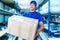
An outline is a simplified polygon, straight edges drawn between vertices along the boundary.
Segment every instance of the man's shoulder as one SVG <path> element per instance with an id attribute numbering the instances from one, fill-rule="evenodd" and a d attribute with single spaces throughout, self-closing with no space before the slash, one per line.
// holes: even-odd
<path id="1" fill-rule="evenodd" d="M 37 12 L 36 12 L 38 16 L 39 15 L 40 17 L 41 13 Z"/>
<path id="2" fill-rule="evenodd" d="M 31 12 L 24 12 L 24 14 L 29 14 Z"/>

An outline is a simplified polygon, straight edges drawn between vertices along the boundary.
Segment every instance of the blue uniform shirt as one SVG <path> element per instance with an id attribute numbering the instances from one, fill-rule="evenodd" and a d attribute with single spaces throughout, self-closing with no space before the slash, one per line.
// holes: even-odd
<path id="1" fill-rule="evenodd" d="M 34 11 L 35 12 L 27 12 L 23 14 L 23 16 L 31 18 L 38 19 L 38 22 L 37 31 L 40 27 L 40 21 L 44 22 L 43 21 L 42 15 L 38 12 Z"/>

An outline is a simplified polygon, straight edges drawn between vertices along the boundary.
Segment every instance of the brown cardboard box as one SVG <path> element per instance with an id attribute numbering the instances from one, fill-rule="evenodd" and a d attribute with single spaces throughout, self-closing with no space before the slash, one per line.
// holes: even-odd
<path id="1" fill-rule="evenodd" d="M 33 40 L 34 38 L 35 32 L 37 27 L 38 21 L 37 19 L 34 19 L 26 17 L 20 16 L 14 16 L 16 15 L 12 16 L 8 19 L 8 29 L 7 33 L 9 33 L 16 36 L 21 37 L 27 40 Z"/>

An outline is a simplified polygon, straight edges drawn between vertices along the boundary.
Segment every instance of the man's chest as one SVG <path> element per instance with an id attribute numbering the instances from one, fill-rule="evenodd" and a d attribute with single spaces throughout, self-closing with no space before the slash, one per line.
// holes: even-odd
<path id="1" fill-rule="evenodd" d="M 28 14 L 27 17 L 31 18 L 38 19 L 38 15 L 36 14 Z"/>

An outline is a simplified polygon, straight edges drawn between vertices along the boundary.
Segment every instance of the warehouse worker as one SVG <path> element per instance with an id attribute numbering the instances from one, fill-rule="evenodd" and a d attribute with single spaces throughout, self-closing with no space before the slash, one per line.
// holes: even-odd
<path id="1" fill-rule="evenodd" d="M 33 40 L 37 40 L 38 37 L 40 32 L 43 30 L 44 26 L 42 15 L 38 12 L 36 12 L 36 8 L 37 4 L 36 1 L 31 1 L 30 4 L 30 12 L 27 12 L 23 14 L 23 16 L 31 18 L 38 19 L 38 24 L 35 36 L 35 39 Z"/>

